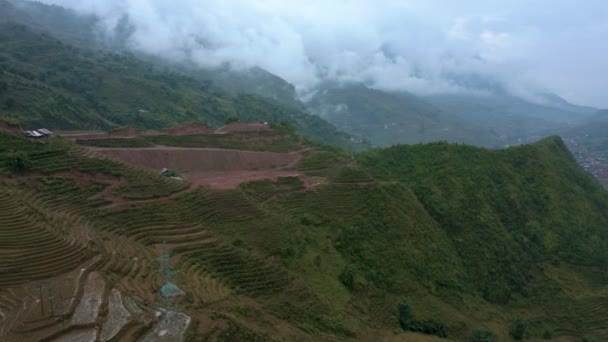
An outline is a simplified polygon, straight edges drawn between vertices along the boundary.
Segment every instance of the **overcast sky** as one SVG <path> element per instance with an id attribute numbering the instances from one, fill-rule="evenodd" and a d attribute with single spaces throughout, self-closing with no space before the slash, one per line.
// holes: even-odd
<path id="1" fill-rule="evenodd" d="M 227 64 L 237 69 L 258 66 L 278 75 L 295 85 L 301 95 L 311 91 L 323 80 L 362 81 L 376 88 L 387 90 L 405 90 L 420 94 L 467 91 L 466 87 L 453 81 L 464 76 L 477 75 L 495 80 L 514 94 L 529 97 L 539 92 L 554 92 L 574 103 L 608 108 L 608 0 L 307 0 L 303 1 L 263 0 L 43 0 L 88 13 L 94 13 L 103 18 L 102 31 L 111 32 L 121 16 L 127 13 L 136 30 L 128 43 L 135 49 L 177 60 L 189 59 L 205 67 L 215 67 Z"/>

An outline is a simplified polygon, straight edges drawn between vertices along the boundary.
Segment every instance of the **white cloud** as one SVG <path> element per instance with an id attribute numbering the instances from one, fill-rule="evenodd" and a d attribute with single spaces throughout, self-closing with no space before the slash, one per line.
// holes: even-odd
<path id="1" fill-rule="evenodd" d="M 215 67 L 228 64 L 234 68 L 262 67 L 292 82 L 303 95 L 325 79 L 344 81 L 362 81 L 378 89 L 405 90 L 425 94 L 434 92 L 463 91 L 463 84 L 454 81 L 454 75 L 475 75 L 495 80 L 514 93 L 524 95 L 539 89 L 553 91 L 579 103 L 608 107 L 605 91 L 608 87 L 608 45 L 604 42 L 608 34 L 608 0 L 590 0 L 578 2 L 566 0 L 511 0 L 416 1 L 410 0 L 336 0 L 330 1 L 312 0 L 296 2 L 276 0 L 45 0 L 101 16 L 106 33 L 110 31 L 125 13 L 136 29 L 129 42 L 133 48 L 176 60 L 189 59 L 204 67 Z"/>

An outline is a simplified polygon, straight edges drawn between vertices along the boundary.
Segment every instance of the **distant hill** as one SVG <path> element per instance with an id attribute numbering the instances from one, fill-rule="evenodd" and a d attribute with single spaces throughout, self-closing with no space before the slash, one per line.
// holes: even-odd
<path id="1" fill-rule="evenodd" d="M 585 108 L 562 103 L 552 105 L 534 103 L 515 97 L 504 95 L 492 95 L 454 94 L 452 95 L 435 95 L 423 97 L 425 100 L 459 118 L 472 122 L 493 132 L 503 141 L 508 144 L 515 144 L 527 141 L 532 137 L 546 136 L 546 132 L 553 132 L 548 135 L 556 134 L 558 129 L 570 123 L 580 122 L 591 113 Z"/>
<path id="2" fill-rule="evenodd" d="M 608 110 L 601 110 L 599 111 L 598 111 L 592 116 L 588 119 L 588 121 L 593 122 L 604 121 L 608 121 Z"/>
<path id="3" fill-rule="evenodd" d="M 48 32 L 59 39 L 83 46 L 94 47 L 101 42 L 99 36 L 95 32 L 95 26 L 98 22 L 98 18 L 91 16 L 86 16 L 78 14 L 72 10 L 61 7 L 62 6 L 49 5 L 34 1 L 12 0 L 0 0 L 0 23 L 18 23 L 28 27 L 39 32 Z"/>
<path id="4" fill-rule="evenodd" d="M 314 97 L 307 103 L 308 108 L 341 129 L 354 135 L 369 139 L 375 146 L 388 146 L 401 143 L 411 144 L 423 142 L 438 141 L 446 141 L 488 146 L 500 146 L 499 139 L 493 135 L 491 131 L 475 124 L 456 118 L 448 111 L 441 110 L 418 97 L 407 93 L 389 93 L 369 88 L 361 84 L 343 85 L 328 84 L 316 93 Z"/>

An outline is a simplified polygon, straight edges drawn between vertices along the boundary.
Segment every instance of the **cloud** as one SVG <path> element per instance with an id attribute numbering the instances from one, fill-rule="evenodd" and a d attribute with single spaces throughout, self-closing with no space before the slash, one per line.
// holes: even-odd
<path id="1" fill-rule="evenodd" d="M 601 0 L 589 0 L 577 3 L 566 0 L 509 1 L 487 0 L 440 1 L 384 0 L 284 1 L 278 0 L 44 0 L 83 12 L 97 14 L 102 20 L 101 29 L 109 35 L 126 14 L 135 29 L 128 42 L 132 48 L 174 60 L 188 60 L 208 68 L 224 66 L 240 69 L 259 66 L 293 83 L 302 95 L 311 92 L 324 80 L 364 82 L 374 88 L 389 90 L 405 90 L 420 94 L 474 90 L 476 84 L 471 79 L 487 80 L 518 96 L 530 96 L 538 92 L 552 91 L 578 103 L 608 107 L 605 91 L 608 87 L 608 45 L 604 42 L 608 34 L 608 2 Z"/>

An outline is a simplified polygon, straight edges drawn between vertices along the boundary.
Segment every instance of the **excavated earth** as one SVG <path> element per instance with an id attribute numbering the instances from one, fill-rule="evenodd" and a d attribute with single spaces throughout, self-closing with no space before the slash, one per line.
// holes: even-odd
<path id="1" fill-rule="evenodd" d="M 304 176 L 299 172 L 286 169 L 298 163 L 302 155 L 298 152 L 284 153 L 251 151 L 211 148 L 187 148 L 158 146 L 150 148 L 91 148 L 96 152 L 111 158 L 137 166 L 159 171 L 165 168 L 175 171 L 184 179 L 196 185 L 202 185 L 217 189 L 229 189 L 237 187 L 240 183 L 263 179 L 270 179 L 275 180 L 280 177 Z"/>

